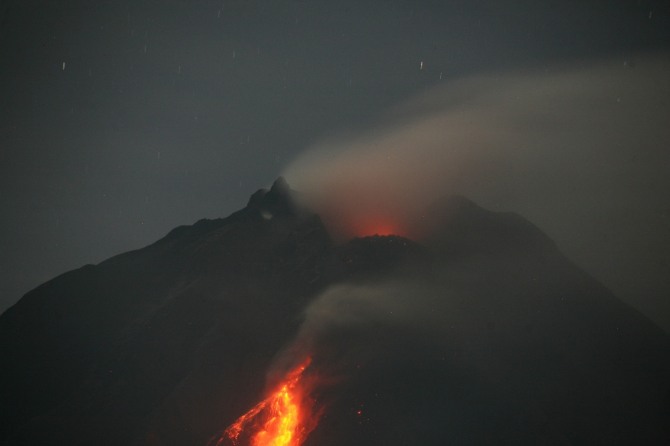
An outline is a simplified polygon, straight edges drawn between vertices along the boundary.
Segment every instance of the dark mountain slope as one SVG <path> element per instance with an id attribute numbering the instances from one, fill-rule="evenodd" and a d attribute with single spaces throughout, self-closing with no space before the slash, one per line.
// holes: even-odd
<path id="1" fill-rule="evenodd" d="M 427 213 L 422 224 L 431 228 L 421 243 L 431 249 L 433 263 L 418 277 L 413 277 L 399 287 L 393 280 L 383 291 L 417 304 L 399 308 L 414 313 L 399 324 L 396 317 L 374 319 L 367 327 L 356 326 L 324 335 L 322 351 L 346 352 L 349 345 L 357 346 L 353 354 L 324 359 L 326 363 L 349 364 L 341 374 L 354 376 L 328 413 L 335 414 L 315 431 L 306 444 L 313 446 L 336 445 L 342 437 L 351 445 L 388 444 L 667 444 L 670 437 L 670 342 L 667 335 L 566 259 L 539 229 L 515 214 L 490 212 L 459 196 L 444 200 Z M 362 408 L 364 417 L 351 408 Z M 398 305 L 388 307 L 397 313 Z"/>
<path id="2" fill-rule="evenodd" d="M 255 369 L 262 387 L 264 367 L 274 353 L 296 327 L 299 310 L 322 284 L 319 279 L 319 265 L 328 263 L 330 240 L 318 217 L 295 208 L 284 184 L 277 182 L 271 191 L 258 191 L 246 208 L 225 219 L 199 222 L 192 226 L 178 228 L 159 241 L 143 249 L 119 255 L 95 266 L 89 265 L 58 277 L 30 292 L 0 318 L 0 355 L 3 364 L 0 381 L 2 437 L 19 443 L 39 444 L 48 438 L 57 444 L 90 444 L 94 437 L 97 444 L 126 444 L 137 435 L 157 406 L 188 373 L 203 338 L 221 325 L 244 350 L 248 345 L 243 339 L 265 338 Z"/>
<path id="3" fill-rule="evenodd" d="M 153 245 L 57 277 L 34 290 L 0 317 L 0 440 L 1 444 L 201 445 L 261 399 L 268 369 L 275 357 L 296 336 L 308 305 L 319 305 L 324 294 L 344 292 L 343 302 L 368 292 L 369 313 L 355 315 L 353 325 L 324 326 L 315 340 L 315 362 L 327 373 L 340 377 L 337 385 L 322 390 L 327 411 L 307 445 L 495 444 L 663 444 L 668 438 L 670 347 L 667 335 L 562 256 L 555 246 L 540 230 L 516 214 L 489 212 L 460 196 L 437 202 L 420 223 L 424 237 L 417 242 L 400 237 L 363 237 L 335 247 L 317 216 L 296 205 L 288 185 L 280 178 L 271 189 L 255 192 L 246 208 L 228 217 L 177 228 Z M 357 305 L 341 305 L 336 311 L 356 311 Z M 397 297 L 387 309 L 386 295 Z"/>

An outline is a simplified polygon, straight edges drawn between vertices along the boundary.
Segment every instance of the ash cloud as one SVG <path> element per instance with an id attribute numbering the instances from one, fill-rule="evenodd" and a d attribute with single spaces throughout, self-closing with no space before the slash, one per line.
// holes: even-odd
<path id="1" fill-rule="evenodd" d="M 303 358 L 304 354 L 296 353 L 303 351 L 307 353 L 319 350 L 314 346 L 334 334 L 340 335 L 347 332 L 355 332 L 379 325 L 398 326 L 410 326 L 415 329 L 417 323 L 427 324 L 441 312 L 425 311 L 426 308 L 436 309 L 426 303 L 431 302 L 436 303 L 433 290 L 429 292 L 425 289 L 420 292 L 417 286 L 408 281 L 389 281 L 375 284 L 360 284 L 346 283 L 330 287 L 317 297 L 304 311 L 304 321 L 292 347 L 292 356 Z"/>
<path id="2" fill-rule="evenodd" d="M 397 364 L 401 357 L 426 360 L 426 349 L 442 352 L 461 342 L 479 342 L 480 335 L 474 332 L 481 326 L 481 321 L 475 321 L 477 312 L 467 308 L 478 299 L 473 297 L 479 290 L 474 293 L 467 291 L 480 277 L 476 272 L 459 270 L 453 271 L 443 265 L 437 269 L 441 272 L 430 279 L 426 275 L 419 278 L 403 277 L 366 283 L 343 283 L 327 288 L 308 305 L 303 314 L 303 322 L 295 338 L 278 357 L 270 374 L 269 381 L 274 382 L 307 356 L 313 356 L 316 369 L 329 374 L 322 377 L 326 382 L 352 378 L 351 369 L 358 367 L 379 367 L 379 363 Z"/>
<path id="3" fill-rule="evenodd" d="M 305 357 L 310 356 L 313 360 L 317 385 L 311 384 L 319 391 L 328 391 L 335 389 L 337 399 L 341 399 L 340 393 L 348 395 L 347 385 L 361 385 L 361 377 L 357 374 L 362 370 L 372 375 L 380 373 L 380 368 L 388 364 L 399 364 L 409 360 L 426 361 L 426 350 L 442 350 L 447 342 L 457 342 L 455 338 L 446 336 L 445 330 L 453 316 L 462 318 L 463 314 L 452 308 L 460 299 L 448 296 L 434 284 L 405 279 L 363 284 L 347 283 L 331 286 L 314 299 L 304 312 L 302 325 L 294 340 L 281 352 L 269 373 L 268 382 L 275 383 Z M 388 376 L 396 376 L 394 372 L 389 371 Z"/>
<path id="4" fill-rule="evenodd" d="M 670 54 L 654 54 L 634 57 L 634 63 L 617 59 L 550 67 L 544 70 L 510 72 L 449 81 L 390 110 L 367 132 L 336 136 L 315 145 L 286 169 L 284 175 L 295 188 L 304 192 L 307 203 L 322 214 L 331 231 L 343 238 L 374 231 L 375 224 L 391 225 L 397 233 L 417 238 L 414 221 L 431 202 L 444 194 L 463 194 L 489 209 L 515 210 L 540 226 L 571 257 L 623 297 L 666 327 L 670 327 L 670 303 L 661 297 L 670 294 L 670 211 L 667 201 L 670 136 Z"/>

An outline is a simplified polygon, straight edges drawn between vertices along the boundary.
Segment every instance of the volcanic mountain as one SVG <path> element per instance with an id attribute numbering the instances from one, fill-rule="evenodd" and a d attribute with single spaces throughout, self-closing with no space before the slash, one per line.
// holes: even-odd
<path id="1" fill-rule="evenodd" d="M 434 204 L 419 222 L 421 239 L 366 234 L 344 243 L 335 243 L 318 216 L 300 204 L 284 180 L 278 179 L 270 190 L 256 191 L 245 208 L 227 217 L 178 227 L 154 244 L 66 273 L 34 289 L 0 317 L 0 443 L 7 445 L 189 445 L 224 444 L 225 429 L 265 398 L 287 365 L 307 354 L 315 371 L 310 400 L 320 408 L 303 439 L 306 446 L 355 445 L 534 444 L 670 444 L 670 343 L 669 336 L 564 257 L 548 237 L 517 214 L 489 212 L 463 197 L 449 197 Z"/>

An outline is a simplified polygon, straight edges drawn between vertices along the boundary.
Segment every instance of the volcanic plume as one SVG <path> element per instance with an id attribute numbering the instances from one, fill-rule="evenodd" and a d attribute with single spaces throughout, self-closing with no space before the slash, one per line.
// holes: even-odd
<path id="1" fill-rule="evenodd" d="M 419 241 L 425 234 L 418 228 L 427 207 L 444 194 L 462 194 L 490 209 L 515 210 L 542 227 L 568 255 L 638 308 L 647 308 L 646 314 L 670 327 L 668 300 L 660 297 L 670 295 L 667 264 L 670 257 L 670 233 L 667 229 L 666 191 L 670 189 L 667 167 L 670 163 L 670 127 L 666 124 L 670 115 L 670 58 L 662 54 L 635 54 L 635 64 L 624 64 L 620 58 L 549 65 L 536 69 L 514 69 L 493 74 L 450 79 L 375 116 L 357 131 L 348 130 L 322 138 L 286 167 L 283 174 L 295 188 L 302 191 L 305 202 L 321 216 L 332 235 L 342 242 L 354 237 L 392 232 Z"/>

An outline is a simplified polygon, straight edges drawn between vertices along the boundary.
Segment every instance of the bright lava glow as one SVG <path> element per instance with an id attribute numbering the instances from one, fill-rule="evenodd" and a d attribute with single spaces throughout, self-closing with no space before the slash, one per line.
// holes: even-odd
<path id="1" fill-rule="evenodd" d="M 351 224 L 349 230 L 353 232 L 353 236 L 360 237 L 376 235 L 382 236 L 401 235 L 404 231 L 390 219 L 381 217 L 369 216 L 364 218 L 360 218 Z"/>
<path id="2" fill-rule="evenodd" d="M 303 373 L 312 362 L 309 357 L 288 374 L 285 378 L 269 396 L 240 417 L 221 434 L 210 441 L 209 445 L 218 446 L 226 445 L 273 446 L 300 446 L 318 422 L 318 414 L 314 412 L 314 402 L 309 396 L 305 386 Z"/>

